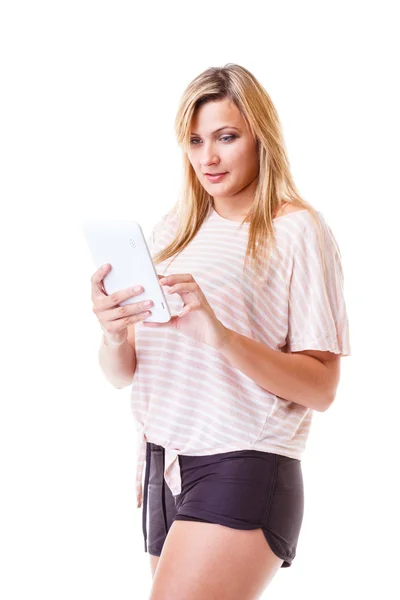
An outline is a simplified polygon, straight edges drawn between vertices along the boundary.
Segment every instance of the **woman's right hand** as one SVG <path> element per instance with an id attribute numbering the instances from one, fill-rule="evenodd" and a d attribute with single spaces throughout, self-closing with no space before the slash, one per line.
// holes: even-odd
<path id="1" fill-rule="evenodd" d="M 103 281 L 104 278 L 110 270 L 110 265 L 106 263 L 106 268 L 103 266 L 94 273 L 91 278 L 91 297 L 93 304 L 93 311 L 97 317 L 107 339 L 114 343 L 124 342 L 127 338 L 127 329 L 128 325 L 142 321 L 152 313 L 149 310 L 154 303 L 150 300 L 150 306 L 144 306 L 144 302 L 138 302 L 122 306 L 118 306 L 120 302 L 140 294 L 144 291 L 141 285 L 139 291 L 134 291 L 133 287 L 117 291 L 110 295 L 105 292 Z"/>

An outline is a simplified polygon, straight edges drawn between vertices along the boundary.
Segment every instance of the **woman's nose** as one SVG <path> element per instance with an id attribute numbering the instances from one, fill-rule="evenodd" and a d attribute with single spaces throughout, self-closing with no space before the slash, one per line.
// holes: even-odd
<path id="1" fill-rule="evenodd" d="M 200 161 L 201 165 L 205 167 L 211 164 L 217 164 L 219 163 L 219 159 L 212 144 L 206 144 L 206 142 L 203 146 L 201 159 Z"/>
<path id="2" fill-rule="evenodd" d="M 217 155 L 214 152 L 210 151 L 209 152 L 205 151 L 200 162 L 203 167 L 205 167 L 212 164 L 217 164 L 219 163 L 219 159 Z"/>

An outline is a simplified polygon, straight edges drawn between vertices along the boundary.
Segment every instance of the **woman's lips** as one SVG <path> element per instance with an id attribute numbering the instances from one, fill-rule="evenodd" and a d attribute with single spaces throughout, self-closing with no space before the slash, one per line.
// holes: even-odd
<path id="1" fill-rule="evenodd" d="M 227 173 L 221 173 L 223 174 L 216 175 L 212 175 L 206 174 L 206 178 L 207 177 L 209 181 L 214 182 L 219 182 Z"/>

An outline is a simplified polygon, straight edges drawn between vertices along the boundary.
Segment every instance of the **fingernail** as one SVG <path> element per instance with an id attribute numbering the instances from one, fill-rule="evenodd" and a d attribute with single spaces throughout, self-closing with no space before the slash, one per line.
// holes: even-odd
<path id="1" fill-rule="evenodd" d="M 140 286 L 136 286 L 134 287 L 133 288 L 133 292 L 139 292 L 143 290 L 144 289 Z"/>

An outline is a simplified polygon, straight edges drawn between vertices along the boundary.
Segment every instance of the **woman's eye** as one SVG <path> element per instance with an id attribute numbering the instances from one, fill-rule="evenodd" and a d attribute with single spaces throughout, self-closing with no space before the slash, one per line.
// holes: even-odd
<path id="1" fill-rule="evenodd" d="M 228 142 L 231 140 L 235 139 L 237 137 L 234 135 L 227 135 L 219 137 L 221 138 L 219 139 L 223 140 L 227 140 Z M 190 141 L 191 144 L 198 145 L 193 143 L 198 141 L 198 138 L 192 138 Z"/>

